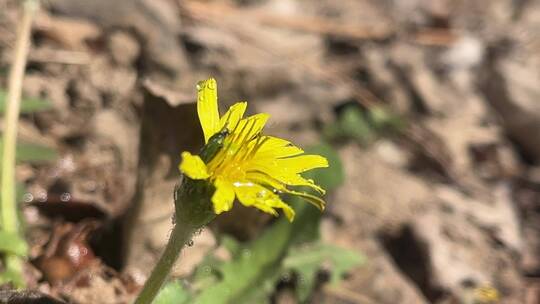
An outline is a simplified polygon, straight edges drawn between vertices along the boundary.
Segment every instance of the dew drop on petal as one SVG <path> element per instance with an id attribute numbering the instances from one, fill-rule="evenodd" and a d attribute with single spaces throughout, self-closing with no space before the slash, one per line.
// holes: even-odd
<path id="1" fill-rule="evenodd" d="M 209 89 L 214 90 L 216 88 L 215 83 L 216 85 L 215 81 L 209 81 L 207 87 Z"/>
<path id="2" fill-rule="evenodd" d="M 192 239 L 188 241 L 187 245 L 188 247 L 192 247 L 194 245 L 194 241 Z"/>

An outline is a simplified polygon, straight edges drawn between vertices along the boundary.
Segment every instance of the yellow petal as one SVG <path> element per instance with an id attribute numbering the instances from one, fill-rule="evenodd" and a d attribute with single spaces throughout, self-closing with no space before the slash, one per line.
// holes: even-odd
<path id="1" fill-rule="evenodd" d="M 225 180 L 219 178 L 215 181 L 214 185 L 216 189 L 211 199 L 213 204 L 215 213 L 219 214 L 223 212 L 228 211 L 232 208 L 235 196 L 234 188 L 231 183 Z"/>
<path id="2" fill-rule="evenodd" d="M 182 159 L 181 163 L 179 167 L 180 171 L 182 172 L 190 178 L 197 180 L 202 179 L 206 179 L 211 175 L 207 172 L 207 168 L 205 164 L 201 158 L 197 155 L 193 155 L 188 152 L 181 153 Z"/>
<path id="3" fill-rule="evenodd" d="M 215 79 L 211 78 L 200 82 L 197 85 L 198 94 L 197 105 L 197 110 L 199 118 L 204 135 L 205 143 L 207 143 L 209 138 L 214 134 L 219 131 L 219 116 L 217 96 L 217 84 Z"/>
<path id="4" fill-rule="evenodd" d="M 269 187 L 277 190 L 281 192 L 290 194 L 298 196 L 312 204 L 322 211 L 325 207 L 325 201 L 321 198 L 317 196 L 308 193 L 291 190 L 287 188 L 279 181 L 261 172 L 248 172 L 245 178 L 258 184 L 265 185 Z M 314 188 L 324 194 L 324 190 L 318 186 L 312 183 L 306 186 Z"/>
<path id="5" fill-rule="evenodd" d="M 269 136 L 264 136 L 264 142 L 258 150 L 254 157 L 255 160 L 264 159 L 271 159 L 287 157 L 293 156 L 301 154 L 305 151 L 295 146 L 288 141 L 280 138 Z"/>
<path id="6" fill-rule="evenodd" d="M 312 169 L 328 167 L 328 163 L 327 159 L 319 155 L 302 155 L 298 156 L 280 159 L 276 160 L 278 167 L 285 168 L 288 172 L 301 173 Z"/>
<path id="7" fill-rule="evenodd" d="M 294 210 L 288 205 L 281 200 L 277 195 L 277 199 L 270 205 L 273 208 L 277 208 L 281 209 L 289 221 L 291 222 L 294 220 L 295 214 Z M 260 203 L 262 204 L 255 204 L 254 207 L 264 211 L 264 208 L 268 208 L 270 206 L 264 203 Z"/>
<path id="8" fill-rule="evenodd" d="M 289 164 L 289 167 L 278 162 L 283 159 L 278 159 L 273 161 L 263 160 L 258 160 L 257 162 L 251 161 L 247 167 L 248 178 L 257 180 L 257 174 L 262 174 L 267 176 L 267 179 L 272 179 L 283 184 L 291 186 L 307 186 L 317 191 L 322 194 L 326 192 L 321 187 L 315 184 L 313 180 L 304 178 L 296 172 L 302 168 L 298 164 L 294 165 Z M 274 184 L 269 184 L 274 188 L 280 190 L 280 188 L 276 188 Z M 290 158 L 295 159 L 296 157 Z"/>
<path id="9" fill-rule="evenodd" d="M 325 202 L 322 198 L 316 196 L 308 193 L 295 191 L 287 189 L 282 192 L 284 192 L 289 194 L 298 196 L 312 204 L 320 210 L 323 211 L 325 208 L 326 203 Z"/>
<path id="10" fill-rule="evenodd" d="M 325 204 L 324 200 L 317 196 L 307 193 L 290 190 L 286 187 L 284 183 L 264 173 L 260 172 L 248 172 L 246 175 L 246 179 L 282 192 L 291 194 L 299 196 L 316 206 L 318 208 L 322 210 L 324 209 Z M 315 184 L 314 184 L 312 180 L 307 180 L 302 178 L 303 182 L 292 185 L 290 186 L 307 186 L 312 188 L 318 191 L 323 195 L 326 191 Z"/>
<path id="11" fill-rule="evenodd" d="M 258 134 L 262 131 L 269 117 L 269 114 L 263 113 L 258 114 L 254 115 L 240 121 L 232 132 L 234 135 L 233 141 L 237 144 L 242 144 L 244 141 L 251 140 Z"/>
<path id="12" fill-rule="evenodd" d="M 302 175 L 296 174 L 292 174 L 288 175 L 284 174 L 280 176 L 282 178 L 279 180 L 286 184 L 292 186 L 304 186 L 309 187 L 315 190 L 324 195 L 326 192 L 323 188 L 314 183 L 315 182 L 311 179 L 306 179 L 301 176 Z"/>
<path id="13" fill-rule="evenodd" d="M 235 193 L 241 203 L 246 206 L 252 206 L 272 215 L 277 216 L 278 214 L 275 208 L 282 209 L 286 216 L 291 222 L 294 218 L 294 210 L 288 205 L 283 202 L 278 195 L 277 195 L 270 190 L 257 184 L 248 182 L 244 183 L 239 183 L 235 184 Z"/>
<path id="14" fill-rule="evenodd" d="M 220 129 L 222 129 L 226 127 L 230 130 L 231 130 L 236 127 L 239 122 L 242 118 L 244 114 L 247 107 L 247 102 L 239 102 L 231 106 L 227 112 L 221 117 L 220 122 Z"/>
<path id="15" fill-rule="evenodd" d="M 268 186 L 270 188 L 278 190 L 282 190 L 286 188 L 284 184 L 278 180 L 262 172 L 258 171 L 249 171 L 248 173 L 247 171 L 245 178 L 248 180 L 264 186 Z"/>
<path id="16" fill-rule="evenodd" d="M 293 221 L 295 216 L 295 212 L 290 206 L 285 203 L 283 203 L 282 207 L 281 207 L 288 220 L 291 222 Z"/>

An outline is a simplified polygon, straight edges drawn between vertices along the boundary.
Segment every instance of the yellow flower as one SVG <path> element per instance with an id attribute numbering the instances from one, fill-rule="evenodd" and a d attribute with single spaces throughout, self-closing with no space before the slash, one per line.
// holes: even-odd
<path id="1" fill-rule="evenodd" d="M 303 178 L 300 173 L 316 168 L 327 167 L 328 163 L 324 157 L 317 155 L 305 155 L 303 150 L 280 138 L 262 135 L 262 130 L 270 115 L 263 113 L 243 118 L 247 106 L 247 102 L 237 102 L 223 116 L 219 116 L 217 97 L 217 82 L 212 78 L 198 83 L 197 88 L 198 92 L 197 109 L 206 144 L 200 156 L 182 152 L 182 161 L 179 167 L 184 174 L 194 180 L 206 180 L 216 187 L 211 199 L 216 215 L 232 208 L 235 198 L 245 206 L 253 206 L 263 211 L 278 216 L 276 209 L 281 209 L 291 222 L 294 218 L 294 210 L 287 204 L 282 201 L 279 195 L 284 193 L 299 196 L 323 210 L 325 205 L 324 201 L 317 196 L 290 189 L 289 186 L 306 186 L 316 190 L 322 195 L 325 191 L 311 180 Z"/>

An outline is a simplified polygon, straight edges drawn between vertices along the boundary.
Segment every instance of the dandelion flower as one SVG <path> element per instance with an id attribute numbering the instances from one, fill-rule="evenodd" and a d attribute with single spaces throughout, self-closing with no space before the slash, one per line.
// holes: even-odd
<path id="1" fill-rule="evenodd" d="M 278 215 L 277 209 L 281 209 L 291 222 L 294 218 L 294 210 L 280 198 L 280 194 L 287 194 L 299 196 L 323 210 L 325 205 L 324 201 L 315 195 L 291 189 L 291 187 L 304 186 L 312 188 L 322 195 L 325 191 L 311 180 L 303 178 L 300 173 L 316 168 L 327 167 L 328 163 L 324 157 L 317 155 L 306 155 L 303 150 L 283 139 L 261 134 L 270 115 L 262 113 L 244 118 L 247 102 L 237 102 L 223 116 L 219 115 L 217 96 L 217 82 L 211 78 L 197 84 L 198 93 L 197 108 L 199 118 L 204 135 L 205 144 L 199 156 L 184 151 L 179 168 L 184 175 L 194 180 L 204 180 L 214 186 L 215 190 L 211 198 L 214 211 L 217 214 L 230 210 L 236 198 L 243 206 L 251 206 L 276 216 Z"/>

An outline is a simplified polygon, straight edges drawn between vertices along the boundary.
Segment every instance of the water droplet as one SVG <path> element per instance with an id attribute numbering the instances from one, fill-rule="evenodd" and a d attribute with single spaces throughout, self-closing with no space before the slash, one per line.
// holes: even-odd
<path id="1" fill-rule="evenodd" d="M 37 199 L 39 202 L 43 202 L 47 201 L 47 199 L 48 197 L 46 192 L 43 191 L 41 192 L 37 195 Z"/>
<path id="2" fill-rule="evenodd" d="M 209 81 L 207 84 L 207 88 L 213 90 L 216 88 L 216 84 L 215 81 Z"/>
<path id="3" fill-rule="evenodd" d="M 203 86 L 202 87 L 201 82 L 199 82 L 198 84 L 197 82 L 196 88 L 198 91 L 202 90 Z"/>
<path id="4" fill-rule="evenodd" d="M 23 197 L 23 201 L 26 203 L 29 203 L 33 201 L 34 200 L 34 196 L 30 193 L 24 193 Z"/>
<path id="5" fill-rule="evenodd" d="M 250 258 L 251 256 L 251 251 L 249 249 L 246 249 L 242 250 L 242 257 L 246 258 Z"/>
<path id="6" fill-rule="evenodd" d="M 71 194 L 67 192 L 65 192 L 61 194 L 60 199 L 63 202 L 67 202 L 71 200 Z"/>
<path id="7" fill-rule="evenodd" d="M 193 240 L 189 240 L 187 244 L 188 247 L 192 247 L 194 245 L 194 241 Z"/>

